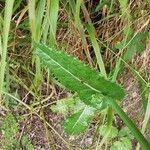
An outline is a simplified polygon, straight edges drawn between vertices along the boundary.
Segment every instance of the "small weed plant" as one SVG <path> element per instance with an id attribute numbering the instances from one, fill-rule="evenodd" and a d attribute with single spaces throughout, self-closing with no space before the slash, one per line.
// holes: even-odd
<path id="1" fill-rule="evenodd" d="M 57 102 L 57 107 L 52 107 L 53 111 L 60 111 L 65 114 L 67 110 L 72 109 L 74 113 L 65 120 L 63 124 L 64 126 L 64 130 L 68 133 L 72 135 L 77 135 L 81 133 L 86 131 L 96 112 L 100 112 L 104 109 L 108 109 L 107 119 L 108 125 L 106 126 L 102 126 L 99 128 L 104 128 L 103 131 L 107 130 L 107 134 L 103 134 L 104 138 L 108 138 L 114 128 L 113 129 L 112 122 L 112 114 L 111 107 L 116 111 L 138 141 L 144 150 L 149 150 L 150 144 L 128 116 L 126 114 L 118 104 L 117 102 L 124 98 L 126 94 L 124 88 L 117 84 L 117 83 L 103 77 L 100 73 L 86 65 L 77 59 L 72 57 L 61 51 L 59 51 L 53 48 L 50 48 L 43 44 L 35 43 L 36 52 L 43 64 L 47 66 L 50 70 L 67 89 L 77 93 L 78 97 L 82 103 L 78 109 L 72 108 L 75 101 L 71 100 L 66 102 L 65 106 L 63 101 L 58 103 Z M 116 149 L 116 147 L 124 145 L 125 149 L 128 147 L 128 149 L 131 149 L 131 145 L 130 141 L 126 138 L 122 136 L 110 149 Z M 123 144 L 125 143 L 128 145 Z"/>
<path id="2" fill-rule="evenodd" d="M 4 140 L 3 139 L 4 143 L 2 141 L 3 146 L 2 147 L 3 150 L 11 150 L 13 149 L 18 150 L 22 147 L 23 149 L 34 150 L 34 148 L 30 141 L 28 136 L 27 135 L 23 135 L 19 141 L 18 138 L 19 140 L 18 132 L 19 134 L 18 119 L 19 118 L 21 117 L 19 116 L 16 118 L 14 117 L 12 113 L 8 112 L 1 125 L 0 129 L 2 132 Z"/>

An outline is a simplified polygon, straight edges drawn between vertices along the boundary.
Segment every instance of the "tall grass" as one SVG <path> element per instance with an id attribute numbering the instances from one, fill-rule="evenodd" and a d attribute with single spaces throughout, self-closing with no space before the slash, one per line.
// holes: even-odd
<path id="1" fill-rule="evenodd" d="M 49 12 L 47 18 L 48 18 L 48 22 L 50 27 L 49 40 L 48 38 L 49 42 L 49 45 L 52 46 L 56 45 L 56 38 L 57 24 L 58 18 L 59 4 L 59 0 L 55 0 L 55 1 L 50 0 L 50 5 L 46 5 L 48 6 L 48 10 Z"/>
<path id="2" fill-rule="evenodd" d="M 88 32 L 90 37 L 91 43 L 92 41 L 92 45 L 94 49 L 94 50 L 97 60 L 98 65 L 102 75 L 106 78 L 107 78 L 107 76 L 103 60 L 100 50 L 100 47 L 97 41 L 96 37 L 96 33 L 93 25 L 91 24 L 90 23 L 87 27 Z"/>
<path id="3" fill-rule="evenodd" d="M 37 0 L 29 0 L 29 19 L 30 25 L 32 36 L 32 40 L 36 42 L 39 42 L 41 38 L 42 26 L 42 22 L 45 10 L 45 8 L 46 0 L 42 0 L 38 1 L 38 5 L 36 1 Z M 36 70 L 34 83 L 36 87 L 39 85 L 42 78 L 41 68 L 40 61 L 38 57 L 33 55 L 33 64 L 35 61 Z"/>
<path id="4" fill-rule="evenodd" d="M 89 51 L 87 39 L 85 31 L 84 24 L 82 21 L 81 16 L 80 14 L 82 9 L 81 10 L 81 6 L 83 2 L 82 0 L 77 0 L 76 2 L 73 0 L 71 1 L 69 1 L 69 7 L 71 11 L 70 18 L 72 18 L 71 15 L 72 13 L 73 15 L 73 17 L 72 22 L 75 23 L 75 26 L 79 33 L 82 40 L 82 43 L 83 49 L 86 55 L 88 62 L 90 65 L 91 66 L 93 66 L 92 59 L 90 55 L 90 52 Z"/>
<path id="5" fill-rule="evenodd" d="M 96 38 L 96 34 L 95 29 L 92 23 L 87 10 L 83 2 L 84 1 L 77 0 L 76 4 L 76 8 L 75 11 L 76 9 L 75 13 L 76 11 L 75 16 L 75 21 L 76 25 L 80 25 L 81 24 L 80 19 L 80 9 L 81 7 L 84 14 L 85 20 L 87 21 L 88 25 L 87 24 L 87 29 L 92 45 L 93 46 L 97 61 L 98 65 L 102 75 L 106 78 L 107 78 L 107 76 L 105 68 L 101 54 L 100 49 L 100 47 L 98 43 Z M 88 52 L 87 55 L 88 57 Z"/>
<path id="6" fill-rule="evenodd" d="M 37 2 L 36 0 L 30 0 L 28 5 L 29 9 L 29 19 L 33 42 L 41 42 L 39 41 L 46 43 L 52 47 L 55 45 L 56 45 L 56 38 L 57 22 L 59 6 L 59 0 L 52 1 L 50 0 L 41 0 Z M 41 67 L 39 58 L 38 57 L 33 55 L 33 64 L 35 61 L 36 70 L 34 83 L 36 87 L 40 84 L 42 77 Z"/>
<path id="7" fill-rule="evenodd" d="M 13 8 L 14 0 L 6 0 L 5 5 L 4 16 L 2 25 L 3 29 L 2 27 L 2 32 L 1 34 L 3 35 L 0 35 L 0 52 L 1 56 L 0 69 L 0 103 L 2 99 L 2 91 L 4 87 L 6 67 L 7 63 L 7 54 L 8 48 L 7 50 L 8 45 L 9 33 L 11 20 Z"/>
<path id="8" fill-rule="evenodd" d="M 124 33 L 124 39 L 127 40 L 130 33 L 131 25 L 132 24 L 130 10 L 128 2 L 128 0 L 123 0 L 125 1 L 119 0 L 120 6 L 121 16 L 120 16 L 124 25 L 123 31 Z M 122 56 L 121 56 L 117 59 L 115 68 L 114 72 L 112 81 L 113 80 L 114 81 L 116 80 L 120 70 L 122 61 L 122 57 L 121 59 Z M 125 44 L 124 47 L 121 51 L 120 49 L 120 51 L 124 52 L 123 51 L 126 46 Z"/>

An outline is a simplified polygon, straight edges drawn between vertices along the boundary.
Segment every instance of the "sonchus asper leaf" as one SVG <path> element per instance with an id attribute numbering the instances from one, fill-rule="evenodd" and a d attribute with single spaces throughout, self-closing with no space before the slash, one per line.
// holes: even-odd
<path id="1" fill-rule="evenodd" d="M 55 50 L 54 48 L 50 48 L 43 44 L 35 43 L 36 52 L 37 54 L 40 58 L 44 65 L 46 65 L 54 74 L 65 87 L 72 91 L 73 91 L 77 92 L 81 100 L 83 100 L 86 104 L 93 105 L 91 101 L 91 96 L 99 93 L 105 95 L 103 96 L 108 96 L 119 100 L 124 98 L 125 94 L 124 90 L 118 85 L 105 79 L 101 76 L 99 74 L 97 71 L 84 64 L 79 60 L 73 57 L 68 55 L 65 53 L 61 51 Z"/>
<path id="2" fill-rule="evenodd" d="M 74 114 L 67 119 L 65 120 L 64 125 L 64 129 L 67 133 L 72 134 L 74 135 L 79 134 L 85 131 L 88 127 L 94 115 L 95 111 L 95 109 L 91 107 L 87 106 L 84 109 Z"/>

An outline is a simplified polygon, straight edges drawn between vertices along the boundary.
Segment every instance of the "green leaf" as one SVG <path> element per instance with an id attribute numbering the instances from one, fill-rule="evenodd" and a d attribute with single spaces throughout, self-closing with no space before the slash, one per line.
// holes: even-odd
<path id="1" fill-rule="evenodd" d="M 126 148 L 126 149 L 131 150 L 132 150 L 132 144 L 130 139 L 126 137 L 122 137 L 124 138 L 121 138 L 122 143 L 123 143 Z"/>
<path id="2" fill-rule="evenodd" d="M 143 40 L 145 40 L 148 35 L 148 32 L 140 32 L 136 34 L 128 45 L 127 48 L 127 50 L 124 55 L 124 60 L 131 60 L 134 56 L 136 53 L 136 52 L 140 52 L 139 53 L 143 51 L 145 47 L 144 43 L 143 45 Z"/>
<path id="3" fill-rule="evenodd" d="M 18 104 L 18 103 L 15 99 L 11 98 L 7 98 L 9 99 L 6 99 L 5 104 L 7 106 L 10 108 L 15 108 Z M 20 98 L 18 93 L 16 92 L 12 93 L 12 95 L 15 95 L 13 96 L 19 99 Z"/>
<path id="4" fill-rule="evenodd" d="M 61 114 L 66 115 L 70 113 L 72 113 L 70 114 L 76 113 L 85 108 L 86 104 L 85 106 L 85 103 L 80 100 L 79 97 L 73 96 L 72 97 L 61 99 L 57 101 L 55 105 L 51 105 L 51 107 L 50 107 L 53 112 L 56 112 Z M 91 98 L 92 103 L 94 103 L 96 107 L 99 111 L 106 108 L 107 106 L 107 99 L 105 99 L 105 97 L 100 94 L 94 94 L 96 95 L 92 95 L 92 100 Z"/>
<path id="5" fill-rule="evenodd" d="M 124 49 L 124 48 L 127 44 L 127 49 L 123 56 L 123 59 L 126 61 L 131 60 L 137 52 L 139 53 L 143 51 L 145 47 L 145 46 L 143 42 L 147 37 L 148 36 L 148 32 L 140 32 L 136 34 L 136 32 L 135 34 L 131 28 L 124 30 L 127 32 L 123 34 L 127 34 L 127 38 L 123 38 L 125 39 L 123 40 L 122 41 L 117 43 L 115 46 L 115 48 L 120 49 Z"/>
<path id="6" fill-rule="evenodd" d="M 22 145 L 28 150 L 34 150 L 34 147 L 31 142 L 28 136 L 26 135 L 25 134 L 22 138 Z"/>
<path id="7" fill-rule="evenodd" d="M 108 137 L 110 139 L 112 139 L 118 136 L 118 129 L 117 128 L 112 126 L 111 129 L 111 130 Z M 100 135 L 104 137 L 107 133 L 108 129 L 106 125 L 102 125 L 99 127 L 99 131 Z"/>
<path id="8" fill-rule="evenodd" d="M 14 146 L 17 150 L 18 148 L 16 147 L 19 147 L 19 143 L 17 142 L 17 138 L 16 136 L 18 132 L 19 134 L 18 124 L 15 117 L 14 117 L 12 113 L 8 112 L 6 115 L 6 116 L 3 121 L 0 127 L 0 131 L 2 131 L 4 139 L 5 139 L 5 144 L 3 144 L 3 149 L 5 150 L 9 150 L 14 149 Z"/>
<path id="9" fill-rule="evenodd" d="M 132 145 L 131 140 L 130 140 L 127 138 L 122 138 L 118 141 L 116 141 L 110 149 L 111 150 L 132 150 Z"/>
<path id="10" fill-rule="evenodd" d="M 70 97 L 68 98 L 63 99 L 59 100 L 58 100 L 56 104 L 51 106 L 51 110 L 54 112 L 57 112 L 62 114 L 65 115 L 69 114 L 69 112 L 74 113 L 75 113 L 83 109 L 84 109 L 85 105 L 79 98 L 75 97 Z"/>
<path id="11" fill-rule="evenodd" d="M 90 120 L 91 120 L 93 115 L 94 115 L 95 109 L 87 106 L 77 97 L 72 97 L 68 98 L 57 101 L 56 105 L 52 105 L 51 108 L 53 112 L 58 112 L 64 115 L 68 115 L 69 113 L 73 114 L 72 116 L 67 119 L 69 120 L 65 121 L 64 126 L 68 132 L 69 134 L 71 131 L 71 134 L 77 134 L 73 132 L 74 130 L 78 132 L 80 131 L 80 133 L 85 131 L 89 124 Z M 92 97 L 92 101 L 100 101 L 99 100 L 100 98 L 102 102 L 96 107 L 99 107 L 99 110 L 101 110 L 107 107 L 106 102 L 101 99 L 100 95 L 93 95 Z M 76 121 L 77 120 L 79 121 L 77 125 L 74 125 Z M 74 129 L 70 131 L 70 127 L 71 129 L 73 125 L 74 127 Z M 80 126 L 80 128 L 79 129 L 79 124 L 82 124 Z M 84 124 L 83 124 L 80 123 L 85 122 Z M 87 116 L 84 115 L 86 114 Z M 87 126 L 84 125 L 86 124 Z M 94 102 L 96 103 L 98 102 Z M 76 113 L 74 114 L 72 113 Z"/>
<path id="12" fill-rule="evenodd" d="M 95 109 L 91 107 L 86 106 L 85 108 L 77 113 L 73 114 L 72 116 L 65 120 L 64 125 L 64 129 L 67 133 L 77 135 L 75 134 L 79 134 L 85 131 L 88 127 L 92 118 L 93 118 L 95 111 Z"/>
<path id="13" fill-rule="evenodd" d="M 123 127 L 119 132 L 118 136 L 121 137 L 129 137 L 130 139 L 134 139 L 134 137 L 131 133 L 131 132 L 128 127 Z"/>
<path id="14" fill-rule="evenodd" d="M 4 120 L 3 121 L 1 128 L 4 134 L 4 137 L 9 141 L 11 141 L 15 135 L 16 135 L 18 131 L 17 122 L 14 117 L 11 113 L 7 113 L 7 114 Z"/>
<path id="15" fill-rule="evenodd" d="M 122 97 L 126 96 L 124 91 L 120 86 L 105 79 L 101 76 L 99 74 L 97 71 L 84 64 L 80 61 L 77 59 L 67 55 L 66 53 L 59 51 L 55 50 L 54 48 L 50 48 L 43 44 L 41 44 L 35 43 L 36 51 L 37 54 L 40 58 L 44 65 L 48 65 L 47 66 L 54 74 L 65 87 L 72 91 L 73 91 L 77 92 L 81 100 L 85 102 L 88 105 L 92 105 L 90 106 L 96 107 L 94 103 L 91 102 L 92 95 L 97 94 L 102 94 L 105 96 L 109 96 L 119 100 L 124 98 Z"/>
<path id="16" fill-rule="evenodd" d="M 127 150 L 123 143 L 120 141 L 115 142 L 114 145 L 109 149 L 112 150 Z"/>
<path id="17" fill-rule="evenodd" d="M 100 111 L 106 108 L 107 106 L 107 100 L 108 98 L 101 94 L 96 94 L 92 95 L 92 97 L 91 102 L 96 106 L 94 107 Z"/>

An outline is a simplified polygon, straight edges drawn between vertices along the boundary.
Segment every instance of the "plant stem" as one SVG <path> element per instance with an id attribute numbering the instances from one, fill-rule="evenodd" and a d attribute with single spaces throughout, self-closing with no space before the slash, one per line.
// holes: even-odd
<path id="1" fill-rule="evenodd" d="M 110 98 L 109 101 L 109 102 L 116 111 L 127 126 L 130 130 L 131 132 L 135 137 L 140 144 L 143 149 L 144 150 L 149 150 L 150 146 L 150 144 L 142 134 L 132 121 L 126 114 L 122 109 L 116 102 L 116 101 Z"/>
<path id="2" fill-rule="evenodd" d="M 110 128 L 112 127 L 113 115 L 112 107 L 110 105 L 107 112 L 107 127 Z"/>

